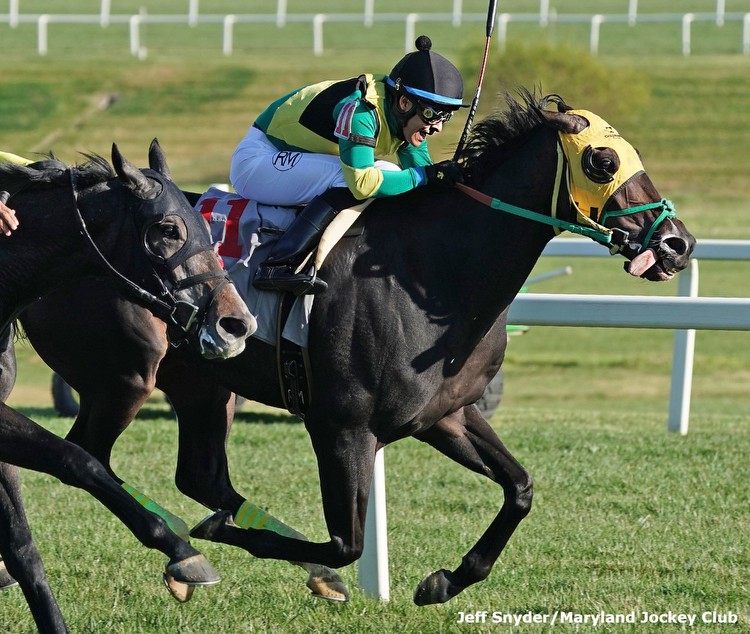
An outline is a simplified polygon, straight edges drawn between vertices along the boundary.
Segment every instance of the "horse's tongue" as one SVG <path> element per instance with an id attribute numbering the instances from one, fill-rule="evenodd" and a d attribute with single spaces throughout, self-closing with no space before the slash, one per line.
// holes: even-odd
<path id="1" fill-rule="evenodd" d="M 656 263 L 656 256 L 653 249 L 647 249 L 632 260 L 628 269 L 628 273 L 639 278 L 642 275 Z"/>

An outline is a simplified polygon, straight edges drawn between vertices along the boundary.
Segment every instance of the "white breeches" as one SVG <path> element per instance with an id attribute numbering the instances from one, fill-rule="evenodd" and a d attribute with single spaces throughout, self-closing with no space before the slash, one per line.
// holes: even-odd
<path id="1" fill-rule="evenodd" d="M 313 198 L 334 187 L 346 187 L 340 160 L 338 156 L 294 151 L 279 151 L 259 128 L 251 127 L 247 134 L 237 147 L 232 157 L 230 171 L 230 181 L 236 192 L 243 197 L 268 205 L 291 206 L 305 205 Z M 401 169 L 388 161 L 376 161 L 375 166 L 380 169 Z"/>

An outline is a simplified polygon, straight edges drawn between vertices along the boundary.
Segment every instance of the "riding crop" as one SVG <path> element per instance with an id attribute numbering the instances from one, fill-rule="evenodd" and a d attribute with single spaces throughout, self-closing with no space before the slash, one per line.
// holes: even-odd
<path id="1" fill-rule="evenodd" d="M 463 131 L 454 154 L 454 160 L 456 160 L 462 151 L 475 116 L 480 96 L 487 63 L 491 39 L 494 29 L 497 4 L 498 0 L 490 0 L 488 11 L 486 27 L 486 36 L 484 52 L 478 82 Z"/>

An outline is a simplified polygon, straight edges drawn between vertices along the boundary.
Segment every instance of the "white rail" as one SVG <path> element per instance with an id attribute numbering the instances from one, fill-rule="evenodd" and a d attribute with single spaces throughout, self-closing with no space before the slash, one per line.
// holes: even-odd
<path id="1" fill-rule="evenodd" d="M 515 299 L 509 311 L 509 322 L 537 325 L 655 328 L 675 329 L 668 421 L 668 431 L 678 431 L 683 435 L 688 433 L 695 335 L 695 329 L 736 330 L 750 330 L 750 298 L 718 298 L 698 297 L 699 260 L 750 260 L 750 241 L 738 240 L 698 240 L 690 266 L 678 276 L 678 297 L 664 297 L 522 294 Z M 611 257 L 600 245 L 585 239 L 560 239 L 549 242 L 542 256 L 581 257 Z"/>
<path id="2" fill-rule="evenodd" d="M 110 0 L 102 0 L 99 14 L 21 14 L 19 0 L 9 0 L 9 13 L 0 15 L 0 20 L 15 29 L 20 23 L 36 23 L 38 34 L 37 48 L 40 55 L 47 55 L 47 30 L 49 25 L 61 23 L 76 24 L 98 24 L 102 29 L 114 24 L 129 24 L 132 53 L 142 59 L 146 50 L 140 43 L 139 25 L 148 23 L 185 25 L 195 27 L 201 24 L 223 24 L 222 50 L 225 55 L 232 55 L 234 26 L 241 23 L 273 24 L 280 29 L 291 23 L 309 23 L 313 30 L 313 53 L 320 56 L 324 50 L 324 25 L 330 23 L 359 23 L 369 28 L 376 22 L 402 22 L 404 26 L 406 51 L 411 51 L 418 22 L 449 22 L 457 29 L 465 23 L 480 23 L 486 21 L 486 13 L 463 13 L 461 0 L 453 0 L 452 11 L 440 13 L 375 13 L 373 0 L 366 0 L 362 13 L 286 13 L 286 0 L 279 0 L 276 14 L 200 14 L 198 0 L 189 0 L 186 14 L 149 14 L 143 8 L 136 19 L 130 14 L 111 14 Z M 589 23 L 590 27 L 589 47 L 593 55 L 598 53 L 601 27 L 606 24 L 626 24 L 632 27 L 637 24 L 678 22 L 682 24 L 680 44 L 682 55 L 690 55 L 692 48 L 692 23 L 697 22 L 714 22 L 720 29 L 727 21 L 742 22 L 742 32 L 738 51 L 745 55 L 750 54 L 750 13 L 725 13 L 723 0 L 717 0 L 716 12 L 690 13 L 637 13 L 637 0 L 629 0 L 627 13 L 594 15 L 562 13 L 550 9 L 548 0 L 540 0 L 539 13 L 502 13 L 497 16 L 497 48 L 504 52 L 509 23 L 534 23 L 544 29 L 552 23 L 561 24 Z"/>

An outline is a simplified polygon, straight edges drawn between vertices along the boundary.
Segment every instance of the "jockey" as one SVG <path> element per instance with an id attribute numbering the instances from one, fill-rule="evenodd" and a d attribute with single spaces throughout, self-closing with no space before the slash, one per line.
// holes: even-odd
<path id="1" fill-rule="evenodd" d="M 0 232 L 9 237 L 13 230 L 17 228 L 19 223 L 14 210 L 6 206 L 8 196 L 8 192 L 0 192 Z M 32 162 L 17 155 L 0 151 L 0 162 L 9 162 L 26 165 Z"/>
<path id="2" fill-rule="evenodd" d="M 327 285 L 315 275 L 294 272 L 308 252 L 318 241 L 322 232 L 340 210 L 367 199 L 397 195 L 429 183 L 453 184 L 462 180 L 461 170 L 452 160 L 433 164 L 427 148 L 427 137 L 438 132 L 462 104 L 463 83 L 459 72 L 451 62 L 432 51 L 430 38 L 421 35 L 416 42 L 417 51 L 407 54 L 387 76 L 368 74 L 344 81 L 328 81 L 307 86 L 280 98 L 260 114 L 236 149 L 231 162 L 230 179 L 235 191 L 242 196 L 264 204 L 291 206 L 306 205 L 272 250 L 257 272 L 253 283 L 258 289 L 291 291 L 298 295 L 324 291 Z M 396 154 L 399 166 L 381 159 Z"/>

